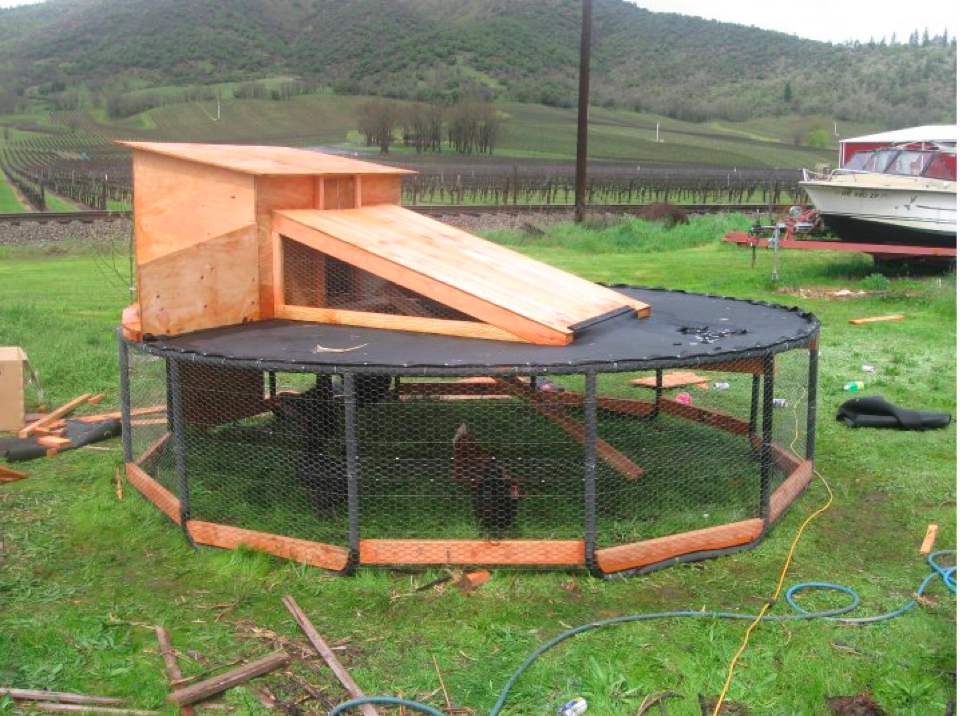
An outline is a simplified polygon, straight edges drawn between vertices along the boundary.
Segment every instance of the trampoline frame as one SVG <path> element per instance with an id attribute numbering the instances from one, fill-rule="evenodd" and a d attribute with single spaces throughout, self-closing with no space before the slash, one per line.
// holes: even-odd
<path id="1" fill-rule="evenodd" d="M 694 360 L 682 359 L 540 367 L 531 365 L 488 368 L 486 374 L 504 377 L 575 374 L 586 377 L 583 397 L 553 396 L 547 400 L 576 400 L 584 412 L 584 519 L 583 540 L 421 540 L 363 539 L 359 506 L 356 375 L 374 373 L 396 377 L 476 375 L 477 367 L 324 366 L 255 360 L 242 360 L 180 352 L 125 338 L 118 329 L 124 460 L 129 482 L 182 529 L 192 547 L 235 548 L 239 545 L 326 569 L 341 575 L 353 575 L 361 565 L 480 566 L 583 568 L 602 579 L 639 575 L 680 563 L 703 560 L 750 549 L 757 545 L 813 478 L 820 324 L 814 320 L 808 335 L 762 348 Z M 338 373 L 343 376 L 347 488 L 348 547 L 343 547 L 192 519 L 185 453 L 182 397 L 178 378 L 179 362 L 185 362 L 266 372 L 270 396 L 276 395 L 276 373 Z M 597 549 L 597 416 L 600 409 L 650 419 L 662 412 L 744 436 L 759 453 L 761 517 L 601 549 Z M 662 376 L 665 369 L 734 370 L 732 363 L 753 358 L 752 376 L 749 421 L 663 397 Z M 138 457 L 133 454 L 129 351 L 132 347 L 166 360 L 168 431 Z M 793 456 L 773 441 L 774 356 L 793 349 L 807 349 L 809 356 L 807 380 L 805 455 Z M 597 374 L 640 370 L 656 370 L 656 389 L 653 401 L 598 398 Z M 164 444 L 171 441 L 180 498 L 170 492 L 140 466 Z M 770 492 L 771 473 L 776 464 L 788 474 L 776 490 Z M 402 544 L 405 551 L 416 545 L 418 558 L 390 561 Z M 520 558 L 518 551 L 529 554 L 535 545 L 536 559 Z M 683 548 L 693 540 L 697 549 Z"/>

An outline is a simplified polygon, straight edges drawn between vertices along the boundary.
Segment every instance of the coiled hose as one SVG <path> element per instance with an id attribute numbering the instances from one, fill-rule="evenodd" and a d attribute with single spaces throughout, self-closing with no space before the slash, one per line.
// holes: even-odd
<path id="1" fill-rule="evenodd" d="M 857 608 L 861 602 L 859 595 L 850 587 L 824 582 L 807 582 L 794 585 L 785 592 L 785 600 L 795 613 L 786 615 L 763 615 L 761 621 L 795 621 L 825 619 L 844 624 L 864 624 L 880 622 L 901 616 L 915 607 L 932 581 L 938 578 L 951 593 L 956 594 L 956 566 L 942 566 L 937 560 L 946 555 L 956 555 L 955 549 L 931 553 L 926 560 L 932 570 L 920 583 L 915 597 L 896 610 L 882 614 L 866 617 L 843 617 Z M 546 652 L 570 638 L 588 631 L 627 623 L 666 618 L 692 618 L 756 620 L 757 615 L 728 612 L 683 610 L 676 611 L 635 614 L 587 623 L 568 630 L 544 643 L 528 656 L 507 680 L 488 716 L 498 716 L 515 684 L 529 667 Z M 426 704 L 407 699 L 387 696 L 371 696 L 343 702 L 329 712 L 329 716 L 336 716 L 352 708 L 366 704 L 403 707 L 433 716 L 450 716 L 442 711 Z M 839 592 L 850 596 L 850 604 L 834 609 L 814 612 L 806 610 L 796 602 L 795 597 L 800 591 L 823 590 Z"/>

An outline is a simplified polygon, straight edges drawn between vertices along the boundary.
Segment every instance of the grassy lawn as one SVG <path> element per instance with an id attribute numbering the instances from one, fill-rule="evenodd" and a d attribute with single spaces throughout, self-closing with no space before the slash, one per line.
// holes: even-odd
<path id="1" fill-rule="evenodd" d="M 679 566 L 639 578 L 602 582 L 580 574 L 495 571 L 492 581 L 468 597 L 455 589 L 412 591 L 444 573 L 361 570 L 357 578 L 343 579 L 252 552 L 192 551 L 179 531 L 128 485 L 118 501 L 113 477 L 121 461 L 118 439 L 106 451 L 80 450 L 24 465 L 31 478 L 0 487 L 0 524 L 5 532 L 6 562 L 0 565 L 0 685 L 128 696 L 135 708 L 161 708 L 168 685 L 150 624 L 167 626 L 188 675 L 205 669 L 185 654 L 199 652 L 216 665 L 267 653 L 277 641 L 302 639 L 279 597 L 292 593 L 330 642 L 345 640 L 338 654 L 367 694 L 401 694 L 444 708 L 433 660 L 439 665 L 451 701 L 485 714 L 506 678 L 537 645 L 573 625 L 636 612 L 695 609 L 755 612 L 771 592 L 793 535 L 805 516 L 825 502 L 825 489 L 816 481 L 759 548 L 695 566 Z M 828 581 L 848 585 L 863 597 L 863 615 L 890 611 L 909 599 L 928 569 L 916 552 L 928 523 L 940 524 L 939 549 L 953 549 L 956 542 L 956 429 L 917 433 L 849 430 L 833 420 L 846 381 L 863 379 L 862 363 L 877 367 L 869 391 L 911 408 L 956 412 L 956 285 L 954 276 L 879 277 L 867 256 L 822 252 L 785 252 L 778 286 L 770 283 L 771 255 L 763 250 L 751 268 L 750 252 L 718 241 L 726 229 L 747 226 L 748 219 L 706 217 L 670 232 L 635 221 L 583 230 L 561 225 L 540 236 L 498 231 L 493 239 L 596 281 L 665 286 L 780 302 L 814 311 L 823 320 L 817 460 L 837 497 L 831 510 L 810 525 L 787 581 Z M 761 715 L 829 714 L 824 697 L 868 692 L 889 714 L 942 715 L 956 689 L 955 599 L 937 584 L 927 603 L 898 619 L 862 628 L 819 622 L 762 625 L 755 634 L 734 679 L 729 697 Z M 58 254 L 0 246 L 0 344 L 23 346 L 40 374 L 52 406 L 86 392 L 105 391 L 105 405 L 119 404 L 115 330 L 130 293 L 118 275 L 127 264 L 81 244 Z M 644 694 L 669 689 L 684 695 L 669 705 L 669 714 L 698 714 L 697 695 L 716 696 L 746 623 L 687 619 L 631 624 L 576 637 L 541 659 L 516 686 L 505 714 L 544 714 L 578 694 L 592 702 L 589 714 L 633 716 Z M 302 713 L 321 713 L 345 696 L 328 670 L 312 660 L 261 680 L 284 702 L 307 695 L 297 678 L 320 687 L 324 701 L 305 700 Z M 236 714 L 268 713 L 250 690 L 239 688 L 225 698 Z M 905 321 L 850 326 L 851 317 L 904 312 Z M 844 301 L 829 295 L 840 287 L 869 293 Z M 804 602 L 812 609 L 833 604 L 830 597 L 813 596 Z"/>
<path id="2" fill-rule="evenodd" d="M 7 180 L 5 174 L 0 173 L 0 213 L 13 213 L 25 211 L 25 207 L 19 201 L 12 187 Z"/>

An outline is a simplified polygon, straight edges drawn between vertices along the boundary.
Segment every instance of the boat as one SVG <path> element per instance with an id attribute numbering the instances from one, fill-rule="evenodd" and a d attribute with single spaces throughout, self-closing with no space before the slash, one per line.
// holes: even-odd
<path id="1" fill-rule="evenodd" d="M 832 171 L 811 171 L 804 168 L 802 185 L 825 224 L 842 242 L 956 249 L 956 128 L 929 128 L 925 127 L 848 140 L 841 144 L 842 167 Z M 934 129 L 952 130 L 952 142 L 947 131 L 929 132 Z"/>

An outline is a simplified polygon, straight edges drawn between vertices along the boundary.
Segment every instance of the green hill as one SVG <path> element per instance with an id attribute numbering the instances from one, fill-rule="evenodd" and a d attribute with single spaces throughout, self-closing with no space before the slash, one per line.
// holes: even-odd
<path id="1" fill-rule="evenodd" d="M 114 98 L 155 86 L 207 85 L 283 76 L 304 81 L 296 90 L 322 88 L 342 94 L 369 94 L 406 99 L 451 100 L 466 95 L 567 107 L 575 103 L 580 0 L 150 0 L 48 0 L 42 4 L 0 10 L 0 115 L 38 99 L 65 110 L 107 104 Z M 945 34 L 901 44 L 832 45 L 753 28 L 643 10 L 624 0 L 598 0 L 595 5 L 593 104 L 655 113 L 687 121 L 728 120 L 795 114 L 816 115 L 895 126 L 956 121 L 956 42 Z"/>

